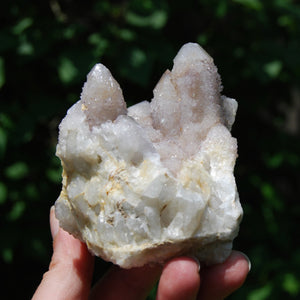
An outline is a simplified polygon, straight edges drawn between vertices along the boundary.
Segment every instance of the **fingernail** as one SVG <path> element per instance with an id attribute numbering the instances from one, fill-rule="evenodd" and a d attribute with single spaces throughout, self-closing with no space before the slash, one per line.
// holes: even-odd
<path id="1" fill-rule="evenodd" d="M 249 258 L 245 253 L 238 251 L 238 252 L 244 256 L 248 263 L 249 271 L 251 270 L 251 262 Z"/>
<path id="2" fill-rule="evenodd" d="M 192 259 L 197 263 L 198 267 L 198 272 L 200 272 L 200 263 L 199 259 L 195 256 L 187 256 Z"/>
<path id="3" fill-rule="evenodd" d="M 54 240 L 59 230 L 59 223 L 55 216 L 55 208 L 53 205 L 50 210 L 50 226 L 52 238 Z"/>

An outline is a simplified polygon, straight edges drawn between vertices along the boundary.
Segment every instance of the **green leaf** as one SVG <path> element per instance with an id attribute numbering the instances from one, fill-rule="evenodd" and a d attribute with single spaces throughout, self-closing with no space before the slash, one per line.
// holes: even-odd
<path id="1" fill-rule="evenodd" d="M 166 11 L 162 10 L 157 10 L 150 15 L 146 16 L 139 15 L 131 11 L 127 12 L 126 19 L 129 24 L 139 27 L 151 27 L 154 29 L 161 29 L 166 24 L 167 20 L 167 15 Z"/>
<path id="2" fill-rule="evenodd" d="M 34 48 L 32 43 L 28 41 L 27 37 L 25 36 L 21 36 L 20 39 L 20 43 L 17 49 L 18 54 L 27 56 L 28 55 L 33 55 L 34 53 Z"/>
<path id="3" fill-rule="evenodd" d="M 59 169 L 48 169 L 46 172 L 46 174 L 49 180 L 55 183 L 60 183 L 62 179 L 61 174 L 61 170 Z"/>
<path id="4" fill-rule="evenodd" d="M 73 38 L 75 36 L 76 32 L 76 27 L 74 26 L 68 26 L 70 27 L 66 27 L 62 32 L 63 35 L 65 39 L 69 40 Z"/>
<path id="5" fill-rule="evenodd" d="M 18 35 L 19 35 L 33 24 L 33 19 L 28 17 L 26 18 L 25 18 L 18 22 L 12 29 L 13 34 Z"/>
<path id="6" fill-rule="evenodd" d="M 147 57 L 145 52 L 142 50 L 137 48 L 133 50 L 131 54 L 131 65 L 136 68 L 138 68 L 143 65 L 146 61 Z"/>
<path id="7" fill-rule="evenodd" d="M 7 143 L 7 135 L 4 129 L 0 127 L 0 157 L 1 159 L 4 155 Z"/>
<path id="8" fill-rule="evenodd" d="M 4 262 L 8 263 L 12 263 L 13 259 L 13 250 L 10 248 L 4 248 L 2 251 L 2 257 L 4 261 Z"/>
<path id="9" fill-rule="evenodd" d="M 250 300 L 262 300 L 269 299 L 270 294 L 271 296 L 272 286 L 270 284 L 266 284 L 266 285 L 258 289 L 256 289 L 251 292 L 250 293 L 247 299 Z"/>
<path id="10" fill-rule="evenodd" d="M 6 202 L 7 196 L 7 189 L 6 185 L 2 182 L 0 182 L 0 205 Z"/>
<path id="11" fill-rule="evenodd" d="M 69 58 L 65 57 L 62 57 L 60 63 L 58 67 L 58 72 L 60 79 L 63 83 L 69 83 L 77 76 L 78 72 L 78 70 L 74 64 Z"/>
<path id="12" fill-rule="evenodd" d="M 263 6 L 262 5 L 261 1 L 259 0 L 234 0 L 232 1 L 240 4 L 250 9 L 257 10 L 261 10 Z"/>
<path id="13" fill-rule="evenodd" d="M 228 4 L 227 0 L 220 1 L 219 2 L 216 8 L 216 16 L 220 18 L 222 18 L 227 14 L 228 8 Z"/>
<path id="14" fill-rule="evenodd" d="M 1 56 L 0 58 L 0 89 L 5 83 L 5 71 L 4 60 Z"/>
<path id="15" fill-rule="evenodd" d="M 266 163 L 270 168 L 274 169 L 280 167 L 284 161 L 284 157 L 283 153 L 277 153 L 272 156 L 267 157 L 266 159 Z"/>
<path id="16" fill-rule="evenodd" d="M 99 34 L 97 33 L 93 33 L 88 37 L 88 41 L 94 48 L 94 53 L 96 57 L 101 57 L 105 52 L 109 44 L 109 42 Z"/>
<path id="17" fill-rule="evenodd" d="M 5 128 L 11 128 L 13 127 L 13 123 L 9 116 L 3 113 L 0 113 L 0 125 Z"/>
<path id="18" fill-rule="evenodd" d="M 26 163 L 24 162 L 17 162 L 12 165 L 6 168 L 5 173 L 5 175 L 9 178 L 14 180 L 18 180 L 23 178 L 28 175 L 29 171 L 29 169 Z"/>
<path id="19" fill-rule="evenodd" d="M 279 197 L 278 198 L 278 193 L 275 188 L 271 184 L 266 182 L 267 183 L 262 183 L 261 188 L 261 192 L 263 196 L 267 201 L 269 207 L 279 211 L 283 208 L 283 204 Z"/>
<path id="20" fill-rule="evenodd" d="M 197 38 L 197 42 L 202 46 L 206 45 L 208 40 L 208 36 L 204 33 L 202 34 L 200 34 Z"/>
<path id="21" fill-rule="evenodd" d="M 26 207 L 25 202 L 21 201 L 15 203 L 8 215 L 8 220 L 13 221 L 14 221 L 18 219 L 22 216 L 24 212 Z"/>
<path id="22" fill-rule="evenodd" d="M 284 275 L 284 278 L 282 283 L 284 290 L 288 292 L 290 294 L 294 296 L 296 296 L 300 291 L 300 283 L 297 279 L 295 275 L 291 273 L 288 273 Z"/>
<path id="23" fill-rule="evenodd" d="M 25 188 L 25 194 L 27 197 L 28 198 L 32 200 L 40 198 L 39 197 L 39 193 L 37 187 L 32 183 L 28 184 L 27 184 Z"/>
<path id="24" fill-rule="evenodd" d="M 264 65 L 264 70 L 272 79 L 278 77 L 279 73 L 280 74 L 282 67 L 282 62 L 277 60 L 270 62 Z"/>
<path id="25" fill-rule="evenodd" d="M 278 22 L 279 26 L 285 27 L 288 28 L 293 29 L 297 26 L 295 21 L 292 17 L 291 15 L 283 15 L 279 17 L 278 18 Z"/>
<path id="26" fill-rule="evenodd" d="M 132 81 L 141 85 L 145 85 L 148 81 L 152 66 L 153 62 L 153 58 L 146 53 L 143 49 L 135 47 L 128 50 L 124 56 L 120 65 L 120 69 L 122 76 Z"/>
<path id="27" fill-rule="evenodd" d="M 167 21 L 167 15 L 166 11 L 160 10 L 153 13 L 150 20 L 151 20 L 150 23 L 154 29 L 159 29 L 163 28 Z"/>
<path id="28" fill-rule="evenodd" d="M 40 240 L 36 238 L 33 238 L 31 241 L 31 245 L 33 250 L 36 255 L 41 256 L 39 257 L 46 256 L 47 254 L 47 249 L 45 247 L 44 243 Z"/>

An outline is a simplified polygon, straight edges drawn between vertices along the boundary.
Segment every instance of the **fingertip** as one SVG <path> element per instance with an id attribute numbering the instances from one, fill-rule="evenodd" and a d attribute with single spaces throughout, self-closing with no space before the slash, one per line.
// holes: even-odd
<path id="1" fill-rule="evenodd" d="M 235 255 L 242 255 L 242 260 L 245 262 L 247 262 L 248 268 L 248 272 L 252 271 L 251 270 L 252 265 L 250 260 L 248 256 L 245 253 L 238 251 L 235 250 L 231 252 Z"/>
<path id="2" fill-rule="evenodd" d="M 232 290 L 235 290 L 239 288 L 244 282 L 251 268 L 251 263 L 248 257 L 243 253 L 239 251 L 232 251 L 231 255 L 229 257 L 224 264 L 228 267 L 227 268 L 224 278 L 225 282 L 227 282 L 228 286 L 230 286 Z"/>
<path id="3" fill-rule="evenodd" d="M 238 251 L 232 251 L 231 255 L 227 259 L 224 263 L 211 266 L 204 269 L 201 271 L 202 285 L 200 291 L 200 295 L 201 299 L 222 299 L 229 295 L 240 287 L 244 282 L 249 272 L 250 265 L 249 264 L 249 259 L 242 253 Z"/>
<path id="4" fill-rule="evenodd" d="M 157 299 L 160 300 L 169 299 L 167 300 L 186 299 L 195 299 L 198 292 L 200 286 L 199 263 L 194 259 L 190 257 L 179 257 L 167 262 L 162 273 L 160 281 L 158 286 Z"/>

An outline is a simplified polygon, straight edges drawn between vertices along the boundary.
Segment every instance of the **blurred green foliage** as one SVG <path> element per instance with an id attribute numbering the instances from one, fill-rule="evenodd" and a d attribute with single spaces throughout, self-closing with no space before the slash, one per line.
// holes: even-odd
<path id="1" fill-rule="evenodd" d="M 244 286 L 229 298 L 254 300 L 273 299 L 295 299 L 300 297 L 300 244 L 298 230 L 300 211 L 299 197 L 300 191 L 300 139 L 300 6 L 297 0 L 188 0 L 184 1 L 172 0 L 75 1 L 69 0 L 27 1 L 16 0 L 1 2 L 0 53 L 0 206 L 1 213 L 0 244 L 1 269 L 5 277 L 3 285 L 10 299 L 30 297 L 48 266 L 51 250 L 51 241 L 48 225 L 48 213 L 60 190 L 60 162 L 55 156 L 58 124 L 68 108 L 78 99 L 87 73 L 96 62 L 101 62 L 108 66 L 123 88 L 125 97 L 131 104 L 152 97 L 152 89 L 164 70 L 172 67 L 172 59 L 181 46 L 188 41 L 198 42 L 213 56 L 223 80 L 224 94 L 239 100 L 239 110 L 233 133 L 239 140 L 239 157 L 236 169 L 236 174 L 241 200 L 245 213 L 239 236 L 234 246 L 248 254 L 252 262 L 252 270 Z M 96 275 L 101 275 L 103 264 Z"/>

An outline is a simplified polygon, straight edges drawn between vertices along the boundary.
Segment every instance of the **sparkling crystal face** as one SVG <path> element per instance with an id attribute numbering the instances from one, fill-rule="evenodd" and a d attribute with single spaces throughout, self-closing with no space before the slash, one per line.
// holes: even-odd
<path id="1" fill-rule="evenodd" d="M 193 254 L 206 263 L 217 263 L 225 260 L 231 251 L 232 243 L 237 234 L 242 213 L 233 173 L 237 152 L 237 143 L 230 133 L 237 109 L 237 102 L 233 99 L 221 96 L 221 81 L 211 57 L 197 44 L 189 43 L 183 46 L 175 58 L 172 71 L 166 71 L 155 88 L 151 102 L 145 101 L 127 108 L 119 85 L 105 66 L 98 64 L 89 73 L 81 95 L 81 100 L 71 107 L 60 125 L 59 142 L 57 146 L 57 154 L 63 165 L 63 184 L 62 191 L 55 205 L 57 217 L 61 227 L 86 243 L 89 249 L 95 254 L 127 269 L 153 262 L 161 262 L 173 256 L 184 254 Z"/>

